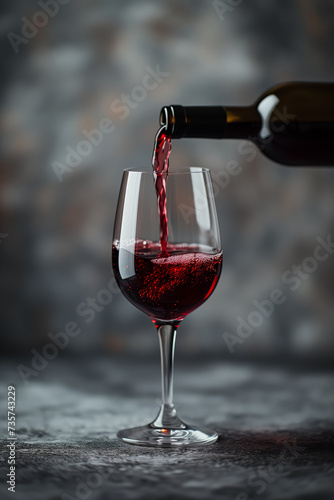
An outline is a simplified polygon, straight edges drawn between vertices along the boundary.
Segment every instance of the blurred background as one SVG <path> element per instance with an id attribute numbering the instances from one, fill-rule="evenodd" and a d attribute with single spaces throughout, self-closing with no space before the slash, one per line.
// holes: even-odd
<path id="1" fill-rule="evenodd" d="M 1 306 L 1 354 L 24 359 L 50 342 L 48 334 L 62 332 L 69 321 L 77 322 L 82 332 L 70 341 L 62 356 L 75 357 L 103 353 L 111 357 L 125 354 L 157 359 L 158 343 L 152 322 L 114 289 L 111 298 L 103 292 L 112 278 L 110 260 L 113 224 L 123 168 L 149 166 L 161 106 L 173 103 L 187 105 L 248 105 L 269 87 L 284 81 L 334 81 L 334 4 L 329 0 L 287 0 L 224 2 L 175 0 L 126 2 L 122 0 L 17 0 L 1 7 L 1 135 L 0 206 Z M 333 360 L 334 280 L 334 254 L 329 257 L 293 291 L 281 282 L 283 273 L 313 254 L 317 238 L 334 234 L 334 169 L 290 168 L 277 165 L 258 153 L 252 160 L 238 152 L 239 141 L 184 140 L 174 141 L 170 166 L 206 166 L 221 179 L 230 160 L 237 161 L 242 171 L 223 186 L 216 184 L 216 200 L 224 251 L 224 267 L 220 283 L 210 300 L 184 320 L 178 336 L 177 357 L 190 358 L 306 362 L 322 365 Z M 262 301 L 278 286 L 288 298 L 231 354 L 223 337 L 223 332 L 236 333 L 238 315 L 244 319 L 255 309 L 253 300 Z M 89 298 L 96 299 L 96 310 L 89 324 L 77 311 Z M 90 146 L 83 142 L 91 131 L 100 127 L 109 123 L 109 131 L 91 138 Z M 151 73 L 150 89 L 142 90 L 146 75 Z"/>

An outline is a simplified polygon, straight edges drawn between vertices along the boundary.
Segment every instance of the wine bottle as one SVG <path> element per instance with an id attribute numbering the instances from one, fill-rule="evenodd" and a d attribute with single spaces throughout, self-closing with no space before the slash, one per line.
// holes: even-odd
<path id="1" fill-rule="evenodd" d="M 180 138 L 185 137 L 192 138 L 241 139 L 253 141 L 266 157 L 281 164 L 296 166 L 334 166 L 334 83 L 318 83 L 292 82 L 275 86 L 260 96 L 254 105 L 241 107 L 229 106 L 184 106 L 176 105 L 166 106 L 161 109 L 160 116 L 161 125 L 165 125 L 166 132 L 172 138 Z"/>

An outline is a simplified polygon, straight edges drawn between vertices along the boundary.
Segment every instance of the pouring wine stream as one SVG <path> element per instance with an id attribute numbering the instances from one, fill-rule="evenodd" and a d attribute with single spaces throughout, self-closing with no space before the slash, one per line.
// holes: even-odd
<path id="1" fill-rule="evenodd" d="M 152 164 L 153 170 L 155 174 L 155 187 L 158 199 L 158 203 L 160 222 L 160 241 L 162 254 L 168 256 L 167 246 L 168 238 L 168 225 L 166 203 L 166 184 L 169 168 L 169 156 L 172 148 L 171 143 L 171 138 L 167 135 L 165 126 L 162 126 L 158 131 L 155 138 L 155 142 L 153 151 Z"/>

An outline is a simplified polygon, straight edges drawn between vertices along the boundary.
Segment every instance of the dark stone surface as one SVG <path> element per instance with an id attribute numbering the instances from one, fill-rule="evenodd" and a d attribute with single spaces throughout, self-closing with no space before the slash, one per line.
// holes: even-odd
<path id="1" fill-rule="evenodd" d="M 158 365 L 134 360 L 114 360 L 100 359 L 93 362 L 69 363 L 56 359 L 28 385 L 17 382 L 17 492 L 15 496 L 18 500 L 95 499 L 226 499 L 333 499 L 334 478 L 333 374 L 244 365 L 222 364 L 177 366 L 176 375 L 175 399 L 182 419 L 212 426 L 220 433 L 219 441 L 215 444 L 195 449 L 155 449 L 126 445 L 116 439 L 115 434 L 119 428 L 143 424 L 153 419 L 158 410 L 160 385 Z M 6 398 L 6 385 L 15 379 L 16 365 L 8 362 L 3 365 L 2 379 L 5 383 L 2 395 Z M 8 472 L 6 441 L 6 429 L 2 427 L 4 438 L 1 455 L 1 478 Z M 1 483 L 0 499 L 14 498 Z"/>

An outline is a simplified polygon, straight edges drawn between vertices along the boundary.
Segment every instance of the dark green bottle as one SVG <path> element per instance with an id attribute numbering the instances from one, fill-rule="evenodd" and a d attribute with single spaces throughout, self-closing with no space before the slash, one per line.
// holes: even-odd
<path id="1" fill-rule="evenodd" d="M 205 107 L 173 105 L 163 107 L 160 114 L 160 123 L 166 126 L 166 132 L 173 138 L 191 138 L 242 139 L 253 141 L 264 154 L 272 160 L 282 164 L 294 166 L 334 166 L 334 83 L 316 83 L 292 82 L 276 86 L 268 90 L 251 106 L 244 107 L 218 106 L 209 106 Z"/>

